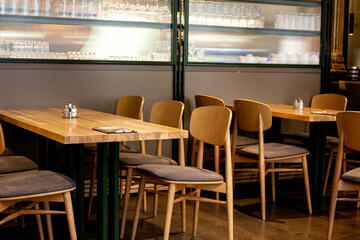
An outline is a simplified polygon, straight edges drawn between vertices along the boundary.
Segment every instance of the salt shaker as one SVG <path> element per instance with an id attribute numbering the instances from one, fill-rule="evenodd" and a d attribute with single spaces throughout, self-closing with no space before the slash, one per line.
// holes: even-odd
<path id="1" fill-rule="evenodd" d="M 303 101 L 300 97 L 298 98 L 299 108 L 297 109 L 302 110 L 303 110 Z"/>
<path id="2" fill-rule="evenodd" d="M 70 112 L 69 107 L 70 106 L 66 105 L 64 107 L 63 117 L 65 118 L 69 118 L 70 116 Z"/>
<path id="3" fill-rule="evenodd" d="M 295 110 L 303 110 L 303 102 L 301 98 L 299 97 L 295 99 L 293 105 Z"/>
<path id="4" fill-rule="evenodd" d="M 71 114 L 70 112 L 71 117 L 75 118 L 76 116 L 77 118 L 77 109 L 75 105 L 73 105 L 71 109 Z"/>

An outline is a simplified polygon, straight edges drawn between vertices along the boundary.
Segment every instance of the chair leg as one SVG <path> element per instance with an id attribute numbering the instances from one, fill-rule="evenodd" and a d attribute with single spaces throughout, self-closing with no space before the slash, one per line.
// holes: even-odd
<path id="1" fill-rule="evenodd" d="M 193 237 L 195 237 L 197 233 L 198 221 L 199 211 L 200 201 L 194 201 L 194 205 L 193 222 Z M 198 198 L 201 194 L 201 190 L 197 190 L 196 196 L 198 196 Z"/>
<path id="2" fill-rule="evenodd" d="M 304 157 L 302 157 L 302 162 L 304 178 L 305 187 L 307 199 L 308 209 L 309 214 L 312 214 L 312 210 L 311 197 L 310 193 L 309 180 L 307 164 L 307 159 L 304 155 Z"/>
<path id="3" fill-rule="evenodd" d="M 335 214 L 338 192 L 337 186 L 333 186 L 332 189 L 330 205 L 329 214 L 329 222 L 328 227 L 327 240 L 331 240 L 333 227 Z"/>
<path id="4" fill-rule="evenodd" d="M 40 214 L 36 214 L 36 220 L 39 234 L 39 238 L 40 240 L 44 240 L 45 239 L 44 237 L 42 224 L 41 220 L 41 216 Z M 33 207 L 37 210 L 39 210 L 39 203 L 38 203 Z"/>
<path id="5" fill-rule="evenodd" d="M 357 208 L 360 208 L 360 201 L 357 201 Z M 360 191 L 358 191 L 358 196 L 357 196 L 359 200 L 360 198 Z"/>
<path id="6" fill-rule="evenodd" d="M 124 181 L 123 176 L 125 176 L 125 172 L 124 170 L 120 170 L 120 173 L 119 178 L 120 184 L 119 199 L 121 200 L 123 199 L 124 191 Z"/>
<path id="7" fill-rule="evenodd" d="M 171 184 L 169 185 L 168 194 L 167 206 L 166 210 L 165 225 L 164 229 L 163 238 L 164 240 L 168 240 L 169 238 L 171 222 L 172 215 L 174 202 L 175 192 L 175 184 Z"/>
<path id="8" fill-rule="evenodd" d="M 181 209 L 182 225 L 182 232 L 186 232 L 186 200 L 183 200 L 181 204 Z M 184 196 L 186 193 L 186 189 L 184 189 L 181 191 Z"/>
<path id="9" fill-rule="evenodd" d="M 139 189 L 138 193 L 136 206 L 134 219 L 133 224 L 131 239 L 131 240 L 135 240 L 137 228 L 140 213 L 141 201 L 142 203 L 143 194 L 145 187 L 145 180 L 146 182 L 145 176 L 142 176 L 141 179 L 139 187 Z"/>
<path id="10" fill-rule="evenodd" d="M 153 217 L 155 218 L 157 216 L 158 206 L 158 195 L 157 193 L 154 194 L 153 209 Z M 159 188 L 158 184 L 154 184 L 154 191 L 156 192 L 160 189 Z"/>
<path id="11" fill-rule="evenodd" d="M 48 234 L 49 240 L 53 240 L 54 239 L 53 234 L 53 230 L 52 225 L 51 216 L 50 214 L 46 214 L 46 219 Z M 49 202 L 44 202 L 44 209 L 46 210 L 50 210 Z"/>
<path id="12" fill-rule="evenodd" d="M 227 190 L 226 197 L 227 207 L 228 225 L 228 238 L 229 240 L 233 240 L 234 238 L 233 218 L 233 193 L 232 189 L 228 188 Z"/>
<path id="13" fill-rule="evenodd" d="M 144 191 L 143 196 L 143 211 L 146 212 L 147 210 L 147 195 L 146 191 Z"/>
<path id="14" fill-rule="evenodd" d="M 93 199 L 95 187 L 96 178 L 97 174 L 97 158 L 96 154 L 93 154 L 93 161 L 91 177 L 90 182 L 89 200 L 88 213 L 88 217 L 91 216 L 92 208 Z"/>
<path id="15" fill-rule="evenodd" d="M 219 173 L 220 171 L 220 150 L 218 145 L 215 145 L 214 148 L 214 169 L 216 173 Z M 219 192 L 216 192 L 216 200 L 219 200 Z"/>
<path id="16" fill-rule="evenodd" d="M 70 192 L 66 192 L 65 194 L 64 192 L 64 202 L 67 219 L 69 228 L 70 236 L 71 240 L 77 240 L 77 236 L 76 231 L 74 217 L 73 209 Z"/>
<path id="17" fill-rule="evenodd" d="M 24 228 L 25 228 L 25 219 L 24 215 L 21 215 L 20 217 L 21 223 L 21 227 Z M 19 205 L 20 209 L 22 207 L 22 203 L 20 201 Z"/>
<path id="18" fill-rule="evenodd" d="M 125 192 L 123 208 L 121 223 L 120 230 L 120 239 L 123 239 L 124 237 L 126 221 L 128 209 L 129 200 L 130 198 L 131 184 L 133 176 L 133 168 L 128 168 L 127 171 L 126 183 L 125 188 Z"/>
<path id="19" fill-rule="evenodd" d="M 329 157 L 326 173 L 325 178 L 323 193 L 323 196 L 325 196 L 326 190 L 328 183 L 329 176 L 331 168 L 332 162 L 334 155 L 335 149 L 336 147 L 332 145 L 331 145 Z"/>
<path id="20" fill-rule="evenodd" d="M 259 174 L 260 187 L 261 205 L 262 220 L 266 220 L 266 200 L 265 183 L 265 166 L 260 166 L 263 165 L 264 164 L 258 164 L 260 165 Z"/>
<path id="21" fill-rule="evenodd" d="M 276 194 L 275 179 L 275 172 L 271 172 L 271 179 L 272 195 L 272 201 L 275 202 L 276 200 Z M 275 168 L 275 164 L 273 163 L 269 164 L 271 165 L 270 167 L 274 169 Z"/>

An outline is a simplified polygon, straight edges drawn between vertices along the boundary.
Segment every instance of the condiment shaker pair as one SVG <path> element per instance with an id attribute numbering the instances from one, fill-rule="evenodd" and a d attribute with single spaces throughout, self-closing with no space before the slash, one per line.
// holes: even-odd
<path id="1" fill-rule="evenodd" d="M 71 103 L 70 103 L 64 106 L 64 108 L 63 117 L 66 118 L 76 118 L 77 116 L 77 110 L 76 106 Z"/>

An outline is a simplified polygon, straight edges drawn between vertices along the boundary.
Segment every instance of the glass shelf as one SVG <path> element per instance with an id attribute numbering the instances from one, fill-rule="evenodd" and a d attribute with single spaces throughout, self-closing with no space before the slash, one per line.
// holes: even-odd
<path id="1" fill-rule="evenodd" d="M 142 1 L 79 0 L 0 0 L 0 61 L 5 62 L 40 62 L 49 60 L 53 62 L 75 62 L 79 61 L 85 63 L 90 62 L 109 63 L 113 62 L 138 63 L 173 64 L 174 43 L 173 39 L 176 33 L 173 22 L 175 8 L 172 0 Z"/>
<path id="2" fill-rule="evenodd" d="M 108 20 L 94 19 L 72 18 L 49 17 L 37 16 L 30 16 L 12 15 L 8 15 L 0 14 L 0 21 L 3 22 L 31 23 L 40 24 L 46 24 L 67 25 L 71 25 L 94 26 L 107 26 L 130 27 L 137 27 L 146 28 L 161 29 L 165 29 L 172 28 L 172 24 L 168 23 L 140 22 L 142 21 L 126 21 Z"/>
<path id="3" fill-rule="evenodd" d="M 300 36 L 320 36 L 320 31 L 316 31 L 294 30 L 281 29 L 269 28 L 245 28 L 237 27 L 219 26 L 197 25 L 194 24 L 189 26 L 189 30 L 192 31 L 216 32 L 223 32 L 251 34 L 256 34 L 263 35 L 261 34 L 274 35 L 279 35 Z"/>
<path id="4" fill-rule="evenodd" d="M 185 60 L 187 64 L 211 64 L 230 64 L 264 65 L 275 64 L 286 66 L 320 66 L 320 59 L 321 13 L 322 1 L 318 0 L 297 1 L 293 0 L 265 0 L 261 1 L 251 0 L 230 1 L 202 0 L 188 0 L 186 5 L 188 18 L 187 31 L 185 47 Z"/>

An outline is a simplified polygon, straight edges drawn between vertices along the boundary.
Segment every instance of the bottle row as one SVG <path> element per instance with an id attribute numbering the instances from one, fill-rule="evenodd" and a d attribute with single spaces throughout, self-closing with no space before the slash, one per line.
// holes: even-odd
<path id="1" fill-rule="evenodd" d="M 189 7 L 189 20 L 190 24 L 212 25 L 221 26 L 245 27 L 256 28 L 263 28 L 265 19 L 261 14 L 261 9 L 260 5 L 243 4 L 235 3 L 223 2 L 201 1 L 191 1 Z"/>
<path id="2" fill-rule="evenodd" d="M 142 21 L 166 23 L 171 23 L 171 1 L 161 0 L 0 0 L 0 14 L 21 15 L 73 18 L 87 18 L 112 20 L 135 21 Z"/>
<path id="3" fill-rule="evenodd" d="M 315 31 L 320 31 L 321 27 L 321 15 L 319 14 L 301 13 L 276 11 L 275 14 L 275 28 L 280 29 L 298 30 Z"/>

